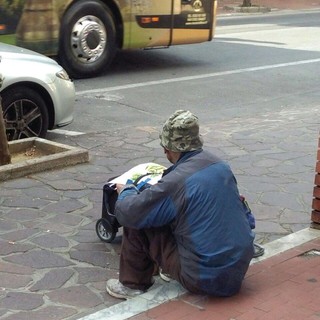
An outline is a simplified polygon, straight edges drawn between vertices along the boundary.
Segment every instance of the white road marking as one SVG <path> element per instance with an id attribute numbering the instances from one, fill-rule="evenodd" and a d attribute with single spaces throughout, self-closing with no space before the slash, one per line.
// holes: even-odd
<path id="1" fill-rule="evenodd" d="M 313 59 L 296 61 L 292 62 L 261 66 L 237 69 L 228 71 L 224 71 L 211 73 L 199 75 L 189 76 L 174 78 L 159 80 L 149 81 L 111 87 L 107 88 L 93 89 L 80 91 L 76 92 L 76 96 L 83 95 L 102 94 L 106 92 L 118 91 L 123 90 L 149 86 L 159 85 L 185 81 L 193 81 L 199 79 L 211 78 L 228 75 L 260 71 L 265 70 L 271 69 L 282 68 L 293 66 L 308 64 L 316 63 L 320 62 L 320 58 L 316 59 Z"/>
<path id="2" fill-rule="evenodd" d="M 80 132 L 72 131 L 61 129 L 55 129 L 48 132 L 50 132 L 56 134 L 58 134 L 70 136 L 77 136 L 85 134 L 84 132 Z"/>

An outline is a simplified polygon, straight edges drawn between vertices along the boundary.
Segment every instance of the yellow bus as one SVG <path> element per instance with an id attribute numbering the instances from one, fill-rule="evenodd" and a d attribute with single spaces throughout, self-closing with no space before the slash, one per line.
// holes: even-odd
<path id="1" fill-rule="evenodd" d="M 36 51 L 49 56 L 56 56 L 59 62 L 73 78 L 80 78 L 96 76 L 104 69 L 109 66 L 118 50 L 155 48 L 168 47 L 173 45 L 199 43 L 212 40 L 215 28 L 217 5 L 217 0 L 0 0 L 0 41 L 9 43 Z"/>

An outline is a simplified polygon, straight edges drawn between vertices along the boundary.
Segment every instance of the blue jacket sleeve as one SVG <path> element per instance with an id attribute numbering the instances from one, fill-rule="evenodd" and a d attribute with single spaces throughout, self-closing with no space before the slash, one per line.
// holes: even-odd
<path id="1" fill-rule="evenodd" d="M 169 181 L 165 181 L 162 179 L 155 185 L 140 192 L 135 187 L 126 187 L 120 194 L 116 203 L 115 214 L 117 219 L 121 225 L 128 227 L 139 229 L 153 227 L 159 227 L 170 223 L 176 217 L 176 210 L 171 196 L 168 190 L 174 190 L 175 187 Z"/>

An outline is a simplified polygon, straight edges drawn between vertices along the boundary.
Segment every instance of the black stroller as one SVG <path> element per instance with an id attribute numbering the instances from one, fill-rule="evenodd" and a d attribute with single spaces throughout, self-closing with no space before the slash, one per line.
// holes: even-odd
<path id="1" fill-rule="evenodd" d="M 118 231 L 119 227 L 121 227 L 116 218 L 114 214 L 115 206 L 116 201 L 118 196 L 116 189 L 115 190 L 116 185 L 113 183 L 106 183 L 103 188 L 102 211 L 102 216 L 96 223 L 96 232 L 99 238 L 104 242 L 109 243 L 113 241 Z"/>
<path id="2" fill-rule="evenodd" d="M 99 238 L 103 241 L 109 243 L 113 241 L 118 231 L 121 226 L 117 220 L 114 214 L 115 206 L 118 196 L 116 189 L 116 184 L 112 182 L 107 182 L 103 187 L 102 211 L 102 215 L 100 219 L 96 223 L 96 232 Z M 148 187 L 148 183 L 141 180 L 146 177 L 155 174 L 153 173 L 146 173 L 137 177 L 132 183 L 133 184 L 138 187 L 140 191 L 141 191 Z"/>

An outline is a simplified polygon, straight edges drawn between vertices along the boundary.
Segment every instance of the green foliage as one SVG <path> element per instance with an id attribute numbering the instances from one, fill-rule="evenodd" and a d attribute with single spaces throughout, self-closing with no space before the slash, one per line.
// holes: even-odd
<path id="1" fill-rule="evenodd" d="M 11 16 L 11 17 L 17 14 L 20 14 L 26 0 L 0 0 L 0 10 L 3 15 L 4 13 L 4 16 Z"/>
<path id="2" fill-rule="evenodd" d="M 0 0 L 0 23 L 9 24 L 10 25 L 17 23 L 19 20 L 26 0 Z"/>
<path id="3" fill-rule="evenodd" d="M 16 41 L 15 34 L 11 34 L 7 35 L 0 35 L 0 42 L 1 42 L 14 45 L 16 44 Z"/>

